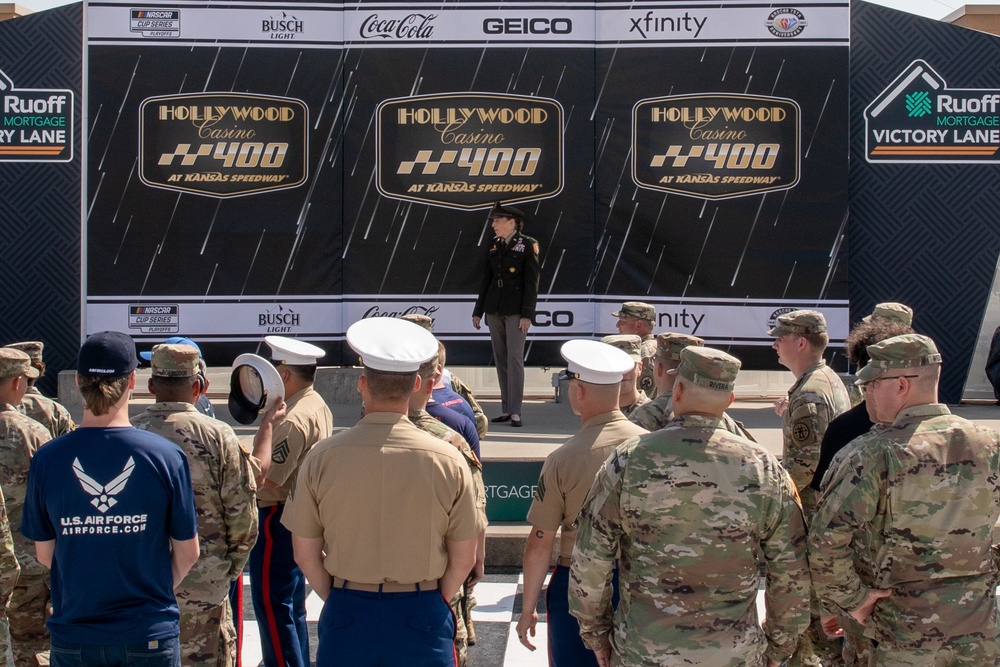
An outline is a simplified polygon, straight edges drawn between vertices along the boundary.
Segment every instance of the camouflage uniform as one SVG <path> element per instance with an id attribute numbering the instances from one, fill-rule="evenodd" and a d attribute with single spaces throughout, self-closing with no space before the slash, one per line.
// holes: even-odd
<path id="1" fill-rule="evenodd" d="M 36 387 L 32 386 L 27 389 L 26 393 L 19 406 L 19 410 L 24 414 L 43 425 L 49 432 L 52 438 L 58 437 L 74 430 L 76 426 L 68 410 L 57 402 L 43 395 Z"/>
<path id="2" fill-rule="evenodd" d="M 654 399 L 637 408 L 627 419 L 651 432 L 661 429 L 670 421 L 672 412 L 672 391 L 665 394 L 661 394 Z M 746 438 L 752 442 L 756 441 L 742 423 L 732 418 L 728 413 L 724 413 L 721 422 L 722 428 L 729 432 Z"/>
<path id="3" fill-rule="evenodd" d="M 180 609 L 181 662 L 186 666 L 209 667 L 230 667 L 236 661 L 236 635 L 228 598 L 230 583 L 240 577 L 258 533 L 258 514 L 256 504 L 256 469 L 252 458 L 228 424 L 201 414 L 193 403 L 160 401 L 132 419 L 134 427 L 168 438 L 183 450 L 188 460 L 197 513 L 200 557 L 174 592 Z M 198 349 L 182 344 L 162 344 L 154 347 L 151 357 L 153 378 L 192 378 L 200 372 Z"/>
<path id="4" fill-rule="evenodd" d="M 618 408 L 626 417 L 630 417 L 633 412 L 642 406 L 647 404 L 651 401 L 646 394 L 640 389 L 638 399 L 630 405 L 621 407 Z"/>
<path id="5" fill-rule="evenodd" d="M 874 654 L 871 665 L 996 664 L 1000 650 L 996 592 L 999 573 L 992 552 L 992 530 L 1000 515 L 1000 438 L 997 433 L 951 414 L 945 405 L 933 404 L 904 408 L 889 427 L 869 433 L 851 443 L 824 480 L 824 493 L 812 522 L 809 540 L 813 582 L 824 603 L 846 611 L 860 607 L 870 589 L 891 588 L 894 594 L 878 601 L 864 633 Z"/>
<path id="6" fill-rule="evenodd" d="M 776 459 L 751 442 L 722 430 L 719 418 L 693 414 L 674 418 L 664 429 L 621 443 L 599 472 L 581 514 L 571 573 L 570 607 L 580 623 L 582 639 L 592 650 L 612 645 L 612 665 L 763 665 L 766 657 L 781 661 L 791 654 L 809 619 L 809 579 L 805 551 L 805 529 L 793 484 Z M 766 566 L 767 617 L 761 630 L 754 601 L 759 589 L 761 557 Z M 610 576 L 619 548 L 621 601 L 612 621 L 610 610 Z"/>
<path id="7" fill-rule="evenodd" d="M 182 664 L 211 667 L 232 665 L 235 658 L 235 632 L 228 600 L 229 583 L 240 577 L 258 533 L 255 475 L 250 455 L 229 425 L 201 414 L 193 404 L 185 402 L 157 402 L 132 419 L 133 426 L 160 435 L 176 443 L 187 454 L 198 517 L 198 529 L 201 555 L 175 592 L 181 612 L 180 625 Z"/>
<path id="8" fill-rule="evenodd" d="M 640 348 L 642 370 L 637 380 L 637 385 L 651 400 L 656 398 L 658 391 L 654 379 L 654 373 L 657 350 L 657 342 L 655 337 L 651 334 L 642 337 Z"/>
<path id="9" fill-rule="evenodd" d="M 2 490 L 0 490 L 0 656 L 2 656 L 2 664 L 7 665 L 6 656 L 10 647 L 6 609 L 20 572 L 20 567 L 14 553 L 14 546 Z"/>
<path id="10" fill-rule="evenodd" d="M 788 406 L 782 417 L 783 444 L 782 461 L 801 495 L 802 504 L 808 519 L 815 508 L 815 492 L 809 488 L 819 459 L 820 444 L 830 421 L 851 408 L 850 401 L 843 383 L 834 371 L 825 365 L 825 361 L 820 360 L 803 373 L 788 391 L 789 401 Z"/>
<path id="11" fill-rule="evenodd" d="M 14 552 L 21 569 L 7 609 L 15 667 L 46 664 L 49 648 L 49 633 L 44 623 L 51 610 L 48 570 L 37 561 L 33 542 L 25 539 L 19 530 L 13 532 Z M 47 430 L 40 424 L 22 414 L 13 405 L 5 404 L 0 412 L 0 486 L 4 491 L 9 522 L 16 527 L 20 525 L 31 458 L 39 447 L 51 439 Z"/>
<path id="12" fill-rule="evenodd" d="M 484 526 L 487 522 L 485 511 L 486 498 L 482 472 L 482 465 L 465 439 L 458 433 L 433 417 L 424 410 L 412 410 L 408 411 L 408 419 L 419 429 L 453 445 L 460 451 L 467 462 L 471 471 L 477 504 Z M 474 600 L 467 592 L 464 583 L 449 602 L 455 617 L 456 630 L 455 637 L 455 649 L 459 667 L 465 667 L 467 662 L 469 639 L 468 629 L 471 619 L 466 617 L 466 612 L 470 613 L 475 605 Z"/>

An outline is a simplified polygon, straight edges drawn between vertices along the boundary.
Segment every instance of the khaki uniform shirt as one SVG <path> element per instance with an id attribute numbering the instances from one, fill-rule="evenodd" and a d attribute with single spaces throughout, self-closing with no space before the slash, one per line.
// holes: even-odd
<path id="1" fill-rule="evenodd" d="M 323 538 L 325 545 L 324 565 L 329 574 L 350 581 L 369 584 L 394 582 L 406 584 L 438 579 L 444 574 L 448 561 L 446 542 L 475 539 L 485 528 L 475 502 L 475 493 L 468 465 L 455 447 L 415 428 L 403 414 L 380 412 L 366 414 L 355 427 L 336 434 L 316 445 L 303 462 L 295 489 L 289 497 L 281 522 L 293 533 L 303 538 Z"/>
<path id="2" fill-rule="evenodd" d="M 807 518 L 811 516 L 816 496 L 810 487 L 819 459 L 820 446 L 828 425 L 833 419 L 851 408 L 849 397 L 842 381 L 836 373 L 821 360 L 805 371 L 788 392 L 789 400 L 788 406 L 782 417 L 783 442 L 782 463 L 789 472 L 802 498 L 802 502 Z"/>
<path id="3" fill-rule="evenodd" d="M 311 385 L 286 400 L 286 416 L 273 426 L 271 463 L 265 482 L 257 492 L 260 506 L 271 506 L 285 501 L 295 482 L 297 471 L 306 454 L 315 443 L 330 436 L 333 430 L 333 417 L 327 405 L 319 393 Z M 270 486 L 267 482 L 276 484 L 277 488 Z"/>
<path id="4" fill-rule="evenodd" d="M 628 421 L 619 410 L 593 416 L 585 422 L 580 432 L 546 457 L 527 519 L 533 525 L 545 530 L 554 531 L 561 528 L 561 533 L 559 554 L 562 559 L 571 557 L 576 535 L 575 522 L 588 492 L 593 484 L 596 473 L 617 445 L 634 436 L 646 433 L 644 429 Z"/>
<path id="5" fill-rule="evenodd" d="M 250 453 L 246 451 L 233 430 L 228 424 L 200 413 L 193 404 L 185 402 L 158 402 L 131 420 L 134 427 L 160 435 L 177 444 L 187 455 L 197 511 L 199 540 L 201 555 L 175 592 L 180 602 L 194 601 L 217 604 L 226 598 L 230 582 L 240 575 L 256 540 L 258 531 L 255 476 Z"/>
<path id="6" fill-rule="evenodd" d="M 486 514 L 486 498 L 485 487 L 482 472 L 482 464 L 476 456 L 468 442 L 463 436 L 432 416 L 425 410 L 409 410 L 408 419 L 419 429 L 456 447 L 468 464 L 473 481 L 476 504 L 481 514 L 481 520 L 488 526 Z"/>
<path id="7" fill-rule="evenodd" d="M 47 575 L 48 570 L 37 561 L 33 542 L 26 539 L 20 532 L 20 526 L 25 498 L 30 462 L 36 450 L 51 439 L 49 432 L 42 425 L 20 413 L 15 407 L 4 403 L 0 409 L 0 486 L 3 490 L 10 525 L 14 526 L 13 537 L 15 553 L 20 564 L 22 574 Z"/>
<path id="8" fill-rule="evenodd" d="M 49 432 L 52 438 L 58 437 L 74 430 L 76 426 L 69 412 L 65 407 L 44 395 L 34 386 L 28 388 L 19 406 L 20 411 L 27 416 L 42 424 Z"/>
<path id="9" fill-rule="evenodd" d="M 947 642 L 976 642 L 1000 634 L 996 591 L 1000 578 L 993 552 L 993 529 L 1000 515 L 1000 437 L 996 432 L 954 415 L 941 403 L 904 408 L 890 426 L 870 432 L 851 442 L 824 479 L 824 492 L 810 527 L 809 554 L 813 584 L 822 602 L 849 611 L 860 607 L 871 589 L 891 588 L 894 594 L 878 601 L 863 635 L 895 649 L 934 649 Z"/>
<path id="10" fill-rule="evenodd" d="M 580 513 L 579 532 L 572 559 L 569 596 L 570 611 L 579 621 L 581 638 L 591 650 L 613 644 L 615 665 L 710 665 L 714 667 L 740 667 L 763 664 L 764 656 L 780 662 L 790 656 L 809 621 L 809 578 L 803 518 L 791 480 L 775 458 L 755 444 L 720 428 L 720 418 L 685 414 L 672 420 L 664 429 L 633 438 L 618 446 L 599 472 Z M 620 605 L 612 617 L 610 583 L 615 560 L 620 552 Z M 760 565 L 765 566 L 766 619 L 761 626 L 754 603 L 760 586 Z"/>

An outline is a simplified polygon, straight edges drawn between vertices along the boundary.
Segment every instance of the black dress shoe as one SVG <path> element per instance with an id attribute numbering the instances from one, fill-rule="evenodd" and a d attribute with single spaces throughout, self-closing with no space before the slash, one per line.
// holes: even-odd
<path id="1" fill-rule="evenodd" d="M 507 414 L 503 414 L 498 416 L 491 419 L 491 423 L 499 423 L 506 422 L 511 420 L 511 416 Z"/>
<path id="2" fill-rule="evenodd" d="M 512 416 L 511 418 L 510 416 L 511 426 L 514 427 L 518 427 L 518 428 L 522 427 L 522 422 L 520 417 L 516 416 Z"/>

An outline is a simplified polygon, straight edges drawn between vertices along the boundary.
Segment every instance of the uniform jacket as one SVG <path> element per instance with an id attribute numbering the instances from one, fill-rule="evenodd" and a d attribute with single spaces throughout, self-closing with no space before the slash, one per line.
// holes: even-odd
<path id="1" fill-rule="evenodd" d="M 535 239 L 515 231 L 508 243 L 504 243 L 502 238 L 496 236 L 491 243 L 477 301 L 472 316 L 480 316 L 484 314 L 515 315 L 530 319 L 534 318 L 538 293 L 539 277 L 538 245 Z"/>

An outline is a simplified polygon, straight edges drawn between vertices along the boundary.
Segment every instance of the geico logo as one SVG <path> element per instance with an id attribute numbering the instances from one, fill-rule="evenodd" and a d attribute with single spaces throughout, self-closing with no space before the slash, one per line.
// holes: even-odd
<path id="1" fill-rule="evenodd" d="M 536 326 L 543 327 L 547 326 L 562 327 L 571 327 L 574 323 L 574 314 L 570 311 L 537 311 L 533 322 Z"/>
<path id="2" fill-rule="evenodd" d="M 488 18 L 483 21 L 483 33 L 488 34 L 570 34 L 572 30 L 572 21 L 568 18 L 555 18 L 551 19 L 542 17 L 532 18 Z"/>

